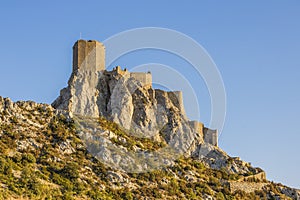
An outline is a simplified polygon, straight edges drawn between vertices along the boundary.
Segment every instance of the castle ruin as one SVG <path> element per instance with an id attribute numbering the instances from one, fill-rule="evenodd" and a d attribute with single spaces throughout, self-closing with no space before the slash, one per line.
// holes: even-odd
<path id="1" fill-rule="evenodd" d="M 79 68 L 92 72 L 97 72 L 101 71 L 107 73 L 117 74 L 122 76 L 126 75 L 140 83 L 141 86 L 145 88 L 152 88 L 152 74 L 149 72 L 144 73 L 142 72 L 130 72 L 125 69 L 123 71 L 120 66 L 115 67 L 112 71 L 107 71 L 105 65 L 105 46 L 101 43 L 95 40 L 78 40 L 73 47 L 73 73 L 79 70 Z M 217 146 L 218 144 L 218 134 L 217 130 L 212 130 L 208 128 L 204 127 L 203 123 L 196 121 L 189 121 L 189 125 L 193 131 L 199 134 L 203 139 L 203 141 L 212 145 Z M 187 120 L 185 113 L 183 101 L 182 92 L 180 91 L 163 91 L 159 89 L 154 89 L 154 95 L 160 95 L 167 96 L 173 104 L 179 109 L 182 116 Z"/>

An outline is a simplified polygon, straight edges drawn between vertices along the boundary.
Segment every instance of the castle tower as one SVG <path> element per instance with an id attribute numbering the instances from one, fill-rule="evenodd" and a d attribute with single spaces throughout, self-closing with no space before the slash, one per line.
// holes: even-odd
<path id="1" fill-rule="evenodd" d="M 216 130 L 214 130 L 204 127 L 203 131 L 204 135 L 204 140 L 205 142 L 215 146 L 218 146 L 218 131 Z"/>
<path id="2" fill-rule="evenodd" d="M 203 135 L 203 131 L 204 127 L 203 123 L 202 123 L 198 121 L 189 121 L 190 126 L 192 129 L 192 130 L 201 135 L 202 139 L 204 137 Z"/>
<path id="3" fill-rule="evenodd" d="M 131 77 L 137 80 L 145 87 L 152 87 L 152 74 L 148 72 L 149 73 L 139 72 L 132 72 L 130 73 L 130 77 Z"/>
<path id="4" fill-rule="evenodd" d="M 176 96 L 177 104 L 179 106 L 177 106 L 180 110 L 184 117 L 185 116 L 186 116 L 184 107 L 183 98 L 182 91 L 170 91 L 172 92 L 168 92 L 170 99 L 172 94 Z"/>
<path id="5" fill-rule="evenodd" d="M 97 71 L 105 70 L 105 46 L 101 43 L 95 40 L 79 40 L 74 44 L 73 49 L 73 71 L 77 71 L 79 68 L 83 68 L 90 69 L 96 72 Z"/>

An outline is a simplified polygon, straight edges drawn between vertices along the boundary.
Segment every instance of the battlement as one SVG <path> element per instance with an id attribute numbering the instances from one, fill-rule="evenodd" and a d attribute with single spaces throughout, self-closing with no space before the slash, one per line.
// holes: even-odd
<path id="1" fill-rule="evenodd" d="M 140 82 L 143 87 L 147 87 L 151 88 L 152 86 L 152 74 L 149 72 L 131 72 L 127 71 L 127 69 L 122 70 L 120 66 L 116 66 L 110 73 L 118 74 L 119 75 L 124 76 L 125 74 L 129 74 L 129 77 L 134 79 L 139 82 Z"/>
<path id="2" fill-rule="evenodd" d="M 105 48 L 103 44 L 95 40 L 79 40 L 74 44 L 73 49 L 73 71 L 77 71 L 79 68 L 83 68 L 98 71 L 105 70 Z"/>
<path id="3" fill-rule="evenodd" d="M 112 72 L 123 76 L 127 73 L 129 73 L 126 68 L 123 70 L 122 70 L 120 66 L 115 66 L 117 67 L 113 68 Z"/>

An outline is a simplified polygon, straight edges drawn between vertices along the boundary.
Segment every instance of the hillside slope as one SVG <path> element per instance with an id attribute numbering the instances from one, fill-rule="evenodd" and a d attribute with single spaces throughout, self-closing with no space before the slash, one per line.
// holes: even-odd
<path id="1" fill-rule="evenodd" d="M 68 112 L 55 109 L 49 105 L 32 102 L 13 102 L 7 98 L 0 98 L 0 199 L 117 199 L 299 199 L 299 191 L 288 187 L 265 180 L 265 174 L 261 169 L 252 167 L 250 164 L 229 156 L 219 148 L 208 144 L 202 147 L 201 151 L 207 151 L 201 156 L 185 157 L 181 156 L 166 166 L 142 173 L 129 173 L 121 169 L 117 169 L 112 165 L 105 164 L 96 156 L 90 153 L 82 136 L 82 121 L 92 120 L 94 125 L 106 133 L 101 135 L 113 145 L 124 149 L 128 152 L 146 151 L 153 152 L 165 147 L 166 143 L 164 140 L 158 141 L 145 138 L 140 138 L 130 135 L 114 122 L 102 118 L 86 119 L 79 120 L 74 116 L 70 117 Z"/>

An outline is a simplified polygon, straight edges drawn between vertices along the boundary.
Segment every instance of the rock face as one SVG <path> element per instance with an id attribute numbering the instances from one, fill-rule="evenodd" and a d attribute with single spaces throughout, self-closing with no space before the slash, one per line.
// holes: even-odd
<path id="1" fill-rule="evenodd" d="M 110 72 L 105 71 L 94 72 L 86 69 L 82 70 L 80 69 L 75 73 L 73 73 L 69 81 L 69 86 L 61 91 L 61 96 L 51 105 L 58 109 L 68 110 L 77 115 L 91 117 L 97 117 L 101 116 L 115 122 L 123 127 L 127 130 L 130 130 L 132 134 L 157 140 L 163 139 L 177 149 L 180 153 L 187 152 L 190 154 L 195 150 L 197 145 L 203 142 L 203 135 L 190 127 L 188 120 L 182 112 L 181 103 L 177 98 L 176 93 L 153 89 L 151 86 L 145 86 L 139 81 L 130 76 L 129 71 L 121 71 L 117 69 Z"/>
<path id="2" fill-rule="evenodd" d="M 112 121 L 120 125 L 133 134 L 157 140 L 164 140 L 170 145 L 175 148 L 178 153 L 183 153 L 190 156 L 197 148 L 197 146 L 205 141 L 217 146 L 217 132 L 206 128 L 199 122 L 190 122 L 187 118 L 185 114 L 181 92 L 169 92 L 151 88 L 151 82 L 152 78 L 150 73 L 132 73 L 122 69 L 118 66 L 111 71 L 99 70 L 99 65 L 95 57 L 100 55 L 96 51 L 104 51 L 100 48 L 94 48 L 92 51 L 90 46 L 95 44 L 92 42 L 80 40 L 73 46 L 74 54 L 73 63 L 77 63 L 73 68 L 73 71 L 68 83 L 68 87 L 61 90 L 60 95 L 52 104 L 53 108 L 66 110 L 76 115 L 91 117 L 95 118 L 100 116 Z M 82 54 L 79 53 L 85 50 L 87 47 L 90 53 Z M 86 56 L 83 58 L 77 58 L 80 56 Z M 82 64 L 78 65 L 78 59 Z M 102 63 L 104 59 L 100 59 Z"/>

